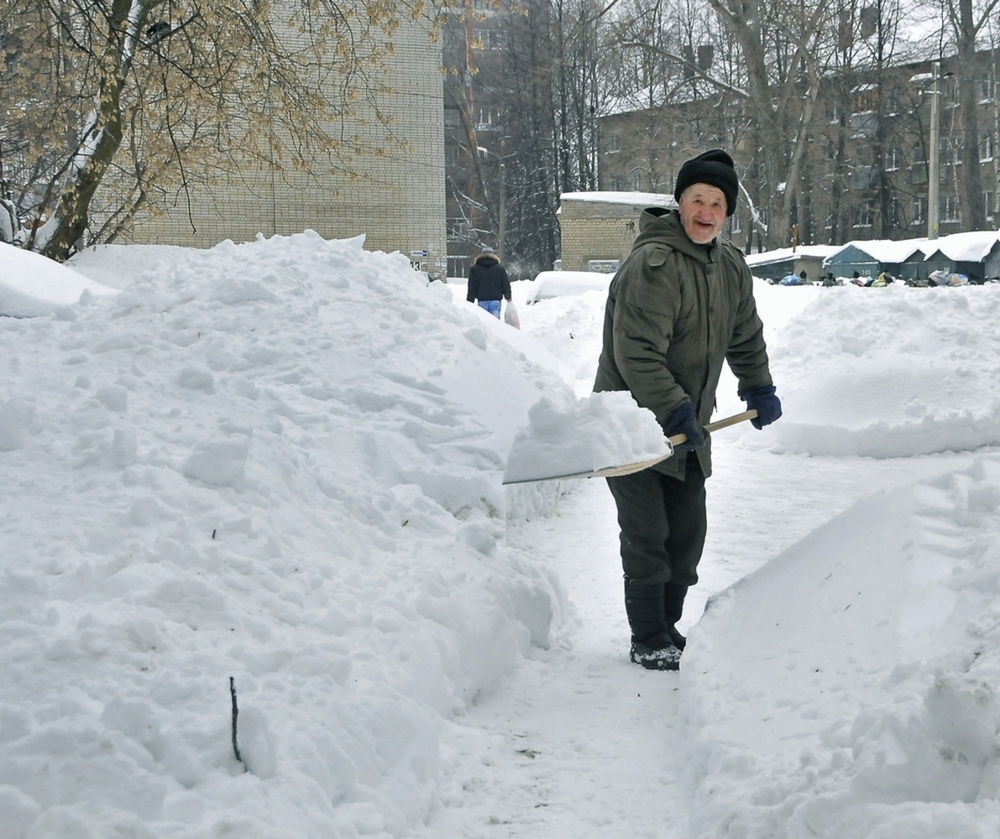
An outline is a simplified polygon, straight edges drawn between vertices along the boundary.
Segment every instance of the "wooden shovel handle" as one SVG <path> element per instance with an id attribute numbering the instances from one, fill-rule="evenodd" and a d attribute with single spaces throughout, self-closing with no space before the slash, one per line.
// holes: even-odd
<path id="1" fill-rule="evenodd" d="M 721 429 L 755 418 L 758 412 L 754 409 L 753 409 L 710 423 L 704 427 L 707 432 L 712 432 Z M 687 440 L 686 434 L 679 434 L 667 438 L 671 445 L 675 447 L 681 444 Z"/>

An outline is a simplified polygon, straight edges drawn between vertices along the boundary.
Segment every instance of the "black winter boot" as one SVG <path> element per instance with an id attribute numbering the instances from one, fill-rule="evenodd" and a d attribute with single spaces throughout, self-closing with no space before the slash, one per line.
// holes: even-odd
<path id="1" fill-rule="evenodd" d="M 630 659 L 647 669 L 660 670 L 675 670 L 679 669 L 680 649 L 671 641 L 664 613 L 664 583 L 640 583 L 625 577 L 625 607 L 631 631 Z"/>
<path id="2" fill-rule="evenodd" d="M 682 615 L 684 602 L 689 586 L 678 583 L 668 582 L 664 585 L 664 612 L 668 635 L 672 642 L 681 650 L 685 649 L 686 639 L 677 629 L 675 625 L 680 619 Z"/>
<path id="3" fill-rule="evenodd" d="M 682 651 L 670 641 L 666 641 L 662 646 L 655 647 L 639 642 L 633 642 L 630 651 L 630 658 L 632 662 L 637 663 L 646 669 L 655 670 L 678 670 Z"/>

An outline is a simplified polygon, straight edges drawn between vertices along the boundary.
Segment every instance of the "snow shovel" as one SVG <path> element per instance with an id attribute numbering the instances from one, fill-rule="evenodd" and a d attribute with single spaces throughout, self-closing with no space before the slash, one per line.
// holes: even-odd
<path id="1" fill-rule="evenodd" d="M 505 481 L 503 485 L 550 480 L 623 476 L 646 469 L 659 463 L 672 456 L 673 448 L 688 440 L 685 434 L 679 434 L 666 438 L 672 450 L 667 454 L 653 459 L 616 466 L 605 467 L 600 469 L 563 474 L 549 475 Z M 711 423 L 704 427 L 707 432 L 713 432 L 754 418 L 758 415 L 755 408 Z"/>

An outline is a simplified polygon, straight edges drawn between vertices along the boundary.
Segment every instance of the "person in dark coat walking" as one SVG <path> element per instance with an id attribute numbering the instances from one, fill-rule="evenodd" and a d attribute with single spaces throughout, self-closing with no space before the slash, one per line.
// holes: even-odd
<path id="1" fill-rule="evenodd" d="M 509 278 L 505 269 L 491 247 L 486 246 L 475 259 L 469 272 L 467 302 L 475 302 L 499 319 L 501 311 L 501 300 L 511 301 L 511 290 Z"/>
<path id="2" fill-rule="evenodd" d="M 595 392 L 629 390 L 639 405 L 652 411 L 668 437 L 684 433 L 688 440 L 675 448 L 675 455 L 644 471 L 606 479 L 617 506 L 627 616 L 631 632 L 630 660 L 652 670 L 678 670 L 685 639 L 676 629 L 689 586 L 694 585 L 707 531 L 705 480 L 711 473 L 710 436 L 702 429 L 713 413 L 722 366 L 727 362 L 737 379 L 739 394 L 758 415 L 751 423 L 759 429 L 779 418 L 782 410 L 771 378 L 761 322 L 756 311 L 751 273 L 740 250 L 718 236 L 735 207 L 739 183 L 730 155 L 714 149 L 685 162 L 679 171 L 675 192 L 679 209 L 648 208 L 642 212 L 631 252 L 610 284 L 603 329 L 603 345 L 594 386 Z"/>

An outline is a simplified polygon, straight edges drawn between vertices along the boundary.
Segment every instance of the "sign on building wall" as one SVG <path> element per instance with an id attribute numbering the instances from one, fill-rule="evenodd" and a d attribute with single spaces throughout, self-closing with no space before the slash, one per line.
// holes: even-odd
<path id="1" fill-rule="evenodd" d="M 587 270 L 591 272 L 606 273 L 616 273 L 620 266 L 620 260 L 616 259 L 605 259 L 601 260 L 589 260 L 587 263 Z"/>

